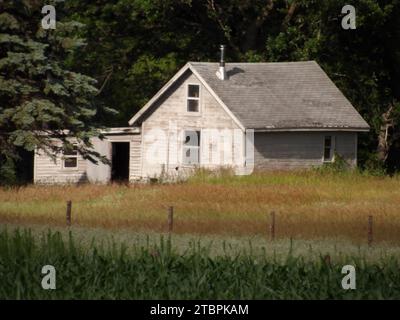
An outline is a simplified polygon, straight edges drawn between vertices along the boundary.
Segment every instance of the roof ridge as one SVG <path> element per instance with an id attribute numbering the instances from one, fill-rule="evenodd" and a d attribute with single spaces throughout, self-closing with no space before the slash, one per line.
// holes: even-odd
<path id="1" fill-rule="evenodd" d="M 318 63 L 314 60 L 308 60 L 304 61 L 286 61 L 272 62 L 226 62 L 226 64 L 245 64 L 249 65 L 262 64 L 289 64 L 308 63 Z M 199 61 L 188 61 L 189 64 L 219 64 L 219 62 Z"/>

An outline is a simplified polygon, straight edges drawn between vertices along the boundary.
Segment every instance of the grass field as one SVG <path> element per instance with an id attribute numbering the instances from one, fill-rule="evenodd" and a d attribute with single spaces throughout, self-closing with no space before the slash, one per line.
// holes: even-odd
<path id="1" fill-rule="evenodd" d="M 177 184 L 139 185 L 120 185 L 40 186 L 0 189 L 0 223 L 4 224 L 60 226 L 65 226 L 66 200 L 73 200 L 72 223 L 77 227 L 116 229 L 124 228 L 137 232 L 164 232 L 167 228 L 167 208 L 174 205 L 174 234 L 187 234 L 235 236 L 267 236 L 271 210 L 276 212 L 276 238 L 311 239 L 345 239 L 361 244 L 367 241 L 368 216 L 373 215 L 374 242 L 400 243 L 400 177 L 380 177 L 366 176 L 355 172 L 342 174 L 311 171 L 303 172 L 281 172 L 258 174 L 242 177 L 236 177 L 225 174 L 217 176 L 206 173 L 200 173 L 187 182 Z"/>
<path id="2" fill-rule="evenodd" d="M 211 255 L 210 248 L 196 241 L 191 243 L 184 253 L 176 251 L 175 239 L 161 237 L 157 242 L 137 245 L 112 241 L 106 244 L 93 241 L 85 245 L 70 235 L 49 231 L 40 235 L 26 230 L 9 230 L 1 229 L 0 234 L 0 299 L 383 299 L 400 299 L 400 287 L 399 260 L 390 255 L 373 262 L 360 256 L 340 256 L 328 261 L 322 256 L 311 261 L 292 254 L 292 245 L 287 253 L 279 259 L 269 255 L 265 249 L 260 255 L 250 251 L 233 254 L 222 253 Z M 341 283 L 343 277 L 342 268 L 346 263 L 356 266 L 357 276 L 357 290 L 343 290 Z M 56 268 L 56 290 L 43 290 L 41 286 L 42 274 L 42 266 L 50 264 Z"/>

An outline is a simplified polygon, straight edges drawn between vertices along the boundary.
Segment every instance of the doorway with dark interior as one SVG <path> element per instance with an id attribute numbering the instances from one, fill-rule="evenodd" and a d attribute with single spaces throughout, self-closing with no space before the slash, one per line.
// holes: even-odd
<path id="1" fill-rule="evenodd" d="M 111 181 L 116 182 L 129 182 L 129 172 L 130 142 L 112 142 L 112 153 L 111 176 Z"/>
<path id="2" fill-rule="evenodd" d="M 18 158 L 15 164 L 16 184 L 20 185 L 24 185 L 31 184 L 34 182 L 34 151 L 28 151 L 22 148 L 18 148 Z"/>

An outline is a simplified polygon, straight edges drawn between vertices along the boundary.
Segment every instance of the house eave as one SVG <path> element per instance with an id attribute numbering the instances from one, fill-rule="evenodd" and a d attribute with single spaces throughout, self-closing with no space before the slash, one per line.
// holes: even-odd
<path id="1" fill-rule="evenodd" d="M 104 135 L 121 135 L 138 134 L 141 132 L 141 128 L 139 127 L 118 127 L 114 128 L 108 128 L 101 130 L 101 133 Z"/>
<path id="2" fill-rule="evenodd" d="M 100 134 L 105 135 L 121 135 L 138 134 L 142 131 L 140 127 L 116 127 L 114 128 L 105 128 L 99 129 Z M 70 134 L 70 131 L 66 129 L 63 130 L 45 131 L 43 131 L 39 130 L 35 131 L 38 135 L 45 136 L 64 136 L 68 138 Z"/>
<path id="3" fill-rule="evenodd" d="M 369 128 L 365 128 L 359 127 L 361 128 L 353 127 L 317 127 L 319 128 L 313 127 L 288 127 L 286 128 L 254 128 L 253 130 L 256 132 L 328 132 L 332 131 L 349 132 L 369 132 L 370 130 Z"/>

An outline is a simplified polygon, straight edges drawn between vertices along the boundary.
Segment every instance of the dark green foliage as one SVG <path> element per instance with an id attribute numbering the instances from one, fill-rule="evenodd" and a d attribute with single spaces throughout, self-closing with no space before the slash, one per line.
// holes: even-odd
<path id="1" fill-rule="evenodd" d="M 349 2 L 336 0 L 320 1 L 315 1 L 298 1 L 299 5 L 297 14 L 293 16 L 292 25 L 284 32 L 268 38 L 267 44 L 268 60 L 317 60 L 335 83 L 340 88 L 371 126 L 371 132 L 360 136 L 360 147 L 359 160 L 361 164 L 370 164 L 376 160 L 382 163 L 374 165 L 383 167 L 382 160 L 376 157 L 377 138 L 381 130 L 382 122 L 382 114 L 388 110 L 391 104 L 396 105 L 391 115 L 388 139 L 389 148 L 396 148 L 400 135 L 398 124 L 400 120 L 400 92 L 399 88 L 400 78 L 400 28 L 398 24 L 400 16 L 400 2 L 396 0 L 392 1 L 380 1 L 358 0 L 351 3 L 356 9 L 357 21 L 357 30 L 342 30 L 341 23 L 342 16 L 341 8 Z M 392 157 L 388 162 L 392 168 L 396 163 Z"/>
<path id="2" fill-rule="evenodd" d="M 337 174 L 341 173 L 345 173 L 349 171 L 354 170 L 353 169 L 349 163 L 339 154 L 335 152 L 334 158 L 334 162 L 324 163 L 321 167 L 317 167 L 314 169 L 318 172 L 325 173 L 323 172 L 329 173 L 333 173 Z"/>
<path id="3" fill-rule="evenodd" d="M 43 5 L 43 1 L 4 1 L 0 5 L 0 163 L 7 166 L 0 170 L 0 182 L 4 182 L 12 166 L 9 162 L 17 162 L 20 158 L 17 149 L 21 148 L 27 151 L 33 151 L 36 147 L 52 154 L 70 146 L 68 138 L 72 137 L 76 138 L 79 145 L 79 151 L 83 156 L 94 160 L 97 154 L 89 151 L 91 145 L 89 139 L 98 133 L 93 122 L 97 109 L 93 103 L 93 99 L 98 91 L 95 86 L 96 80 L 80 73 L 69 70 L 66 64 L 70 56 L 78 47 L 82 46 L 82 40 L 76 36 L 77 31 L 82 25 L 69 19 L 58 21 L 56 30 L 44 30 L 40 23 L 42 18 L 41 9 Z M 50 138 L 56 138 L 61 140 L 64 144 L 56 145 L 50 142 Z"/>
<path id="4" fill-rule="evenodd" d="M 65 241 L 59 233 L 49 232 L 38 240 L 28 230 L 11 233 L 4 231 L 0 232 L 0 299 L 7 299 L 376 299 L 400 299 L 400 284 L 399 264 L 397 260 L 387 257 L 378 264 L 348 257 L 330 265 L 321 257 L 319 261 L 308 262 L 301 258 L 295 258 L 289 255 L 284 263 L 253 256 L 249 253 L 234 257 L 226 255 L 214 257 L 210 257 L 206 248 L 194 244 L 183 256 L 174 252 L 171 242 L 162 238 L 158 246 L 139 247 L 132 253 L 127 253 L 128 247 L 113 245 L 106 248 L 92 244 L 89 250 L 79 247 L 71 237 Z M 341 270 L 344 264 L 356 265 L 357 277 L 357 290 L 343 290 L 341 286 L 342 275 Z M 57 290 L 42 290 L 41 285 L 42 276 L 41 267 L 49 264 L 55 266 L 57 278 Z"/>
<path id="5" fill-rule="evenodd" d="M 0 157 L 0 178 L 1 184 L 9 185 L 13 185 L 17 183 L 17 177 L 16 172 L 15 163 L 12 158 L 6 157 Z"/>

